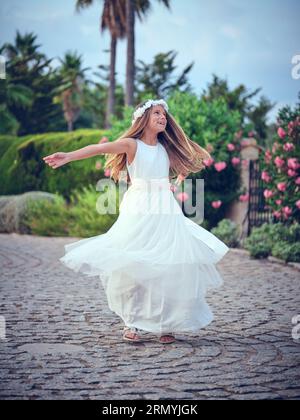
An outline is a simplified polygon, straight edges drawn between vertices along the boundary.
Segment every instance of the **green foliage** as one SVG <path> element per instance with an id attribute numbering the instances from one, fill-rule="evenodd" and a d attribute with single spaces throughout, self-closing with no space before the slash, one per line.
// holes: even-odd
<path id="1" fill-rule="evenodd" d="M 256 137 L 259 143 L 263 143 L 267 135 L 267 114 L 275 106 L 265 97 L 262 95 L 255 106 L 249 101 L 252 99 L 261 91 L 260 87 L 249 93 L 245 85 L 241 84 L 232 89 L 229 88 L 227 79 L 220 79 L 217 75 L 213 74 L 213 80 L 208 85 L 207 90 L 204 90 L 202 98 L 210 102 L 221 97 L 225 100 L 230 110 L 235 110 L 239 112 L 241 116 L 244 128 L 243 133 L 244 136 L 248 136 L 250 130 L 258 137 Z"/>
<path id="2" fill-rule="evenodd" d="M 116 213 L 112 214 L 99 214 L 97 207 L 97 200 L 101 195 L 106 194 L 113 201 L 115 196 L 110 192 L 97 192 L 93 186 L 90 185 L 80 190 L 76 190 L 72 193 L 70 203 L 67 205 L 62 196 L 56 194 L 55 199 L 50 202 L 46 200 L 32 201 L 29 202 L 24 220 L 29 229 L 32 234 L 46 236 L 60 236 L 89 237 L 105 233 L 117 219 L 119 209 L 118 202 L 119 196 L 117 192 L 117 200 Z"/>
<path id="3" fill-rule="evenodd" d="M 164 96 L 168 96 L 176 90 L 180 90 L 182 92 L 188 92 L 192 90 L 191 86 L 188 82 L 187 76 L 193 67 L 194 63 L 189 64 L 178 77 L 173 74 L 177 67 L 174 62 L 177 55 L 176 51 L 170 51 L 166 53 L 160 53 L 155 56 L 153 63 L 147 64 L 141 60 L 137 60 L 136 71 L 136 79 L 138 102 L 142 101 L 146 94 L 151 96 L 149 97 L 155 97 L 159 98 Z"/>
<path id="4" fill-rule="evenodd" d="M 45 164 L 42 158 L 56 151 L 62 151 L 66 152 L 84 147 L 90 144 L 94 144 L 98 142 L 102 136 L 103 132 L 96 130 L 80 130 L 70 133 L 52 133 L 21 137 L 16 138 L 0 136 L 0 151 L 2 151 L 0 162 L 0 177 L 2 181 L 0 185 L 0 194 L 17 194 L 33 190 L 38 190 L 61 194 L 68 200 L 72 191 L 81 187 L 91 184 L 95 185 L 98 179 L 103 177 L 103 169 L 98 170 L 94 167 L 98 160 L 103 164 L 104 160 L 103 156 L 72 162 L 56 170 Z"/>
<path id="5" fill-rule="evenodd" d="M 221 240 L 228 246 L 232 248 L 237 247 L 239 244 L 239 239 L 240 233 L 239 226 L 235 223 L 232 221 L 228 219 L 223 219 L 218 223 L 217 227 L 214 228 L 210 231 Z"/>
<path id="6" fill-rule="evenodd" d="M 251 255 L 255 258 L 266 258 L 271 255 L 272 247 L 272 238 L 270 235 L 270 226 L 272 226 L 268 224 L 264 224 L 260 227 L 257 227 L 252 229 L 251 235 L 245 239 L 244 244 L 245 249 L 249 251 Z"/>
<path id="7" fill-rule="evenodd" d="M 277 243 L 276 242 L 272 248 L 272 254 L 273 256 L 283 260 L 286 262 L 300 262 L 300 243 L 291 243 L 283 241 Z"/>
<path id="8" fill-rule="evenodd" d="M 36 42 L 37 36 L 32 33 L 21 35 L 18 31 L 13 44 L 5 43 L 0 48 L 0 54 L 4 55 L 6 59 L 6 70 L 7 78 L 3 87 L 3 95 L 1 94 L 0 104 L 6 104 L 6 109 L 0 108 L 0 119 L 7 119 L 7 115 L 10 115 L 10 124 L 6 126 L 10 129 L 5 133 L 14 134 L 18 128 L 18 135 L 62 129 L 63 117 L 61 106 L 54 103 L 55 89 L 61 82 L 60 78 L 55 71 L 50 68 L 50 61 L 45 54 L 40 52 L 40 46 Z"/>
<path id="9" fill-rule="evenodd" d="M 27 227 L 31 234 L 43 236 L 68 236 L 71 224 L 74 223 L 64 200 L 62 196 L 56 194 L 54 200 L 52 201 L 45 200 L 29 201 L 23 222 Z"/>
<path id="10" fill-rule="evenodd" d="M 220 162 L 226 162 L 226 168 L 218 173 L 213 165 L 196 174 L 190 174 L 189 178 L 199 178 L 204 179 L 205 191 L 205 200 L 204 207 L 205 217 L 210 221 L 210 228 L 216 226 L 218 222 L 225 217 L 228 207 L 234 199 L 235 199 L 242 193 L 241 188 L 240 165 L 236 166 L 232 165 L 231 160 L 233 156 L 239 157 L 239 144 L 236 135 L 241 126 L 241 117 L 238 111 L 228 110 L 228 106 L 223 98 L 216 99 L 209 103 L 204 99 L 198 99 L 196 95 L 188 93 L 182 93 L 176 92 L 167 100 L 172 114 L 190 138 L 201 146 L 207 149 L 212 149 L 211 155 L 215 163 Z M 230 143 L 235 144 L 237 149 L 234 153 L 228 151 L 226 146 Z M 221 200 L 222 204 L 219 209 L 213 209 L 211 202 Z"/>
<path id="11" fill-rule="evenodd" d="M 265 223 L 260 227 L 254 228 L 251 234 L 244 242 L 244 246 L 254 258 L 265 258 L 271 255 L 278 258 L 282 259 L 287 262 L 289 261 L 300 262 L 300 226 L 297 222 L 289 226 L 282 223 L 271 224 Z"/>

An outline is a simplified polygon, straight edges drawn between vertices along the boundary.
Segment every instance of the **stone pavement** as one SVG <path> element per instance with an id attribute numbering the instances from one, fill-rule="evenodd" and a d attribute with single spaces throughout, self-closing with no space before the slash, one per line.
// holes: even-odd
<path id="1" fill-rule="evenodd" d="M 269 262 L 250 259 L 246 253 L 240 250 L 231 250 L 217 266 L 225 280 L 225 285 L 207 298 L 215 314 L 215 321 L 198 334 L 177 335 L 177 343 L 161 345 L 152 334 L 145 333 L 143 343 L 135 344 L 122 341 L 122 322 L 107 306 L 102 284 L 97 277 L 90 278 L 75 273 L 62 265 L 57 259 L 63 255 L 63 245 L 79 238 L 52 238 L 13 234 L 0 234 L 0 328 L 0 399 L 145 399 L 193 399 L 300 399 L 300 340 L 292 336 L 292 318 L 300 313 L 299 297 L 300 281 L 300 272 L 293 268 Z M 6 325 L 6 340 L 1 340 L 4 335 Z"/>

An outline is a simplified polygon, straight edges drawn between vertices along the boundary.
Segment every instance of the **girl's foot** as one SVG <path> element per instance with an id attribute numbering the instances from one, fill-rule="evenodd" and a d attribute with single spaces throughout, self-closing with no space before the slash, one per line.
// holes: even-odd
<path id="1" fill-rule="evenodd" d="M 159 339 L 159 342 L 163 344 L 167 344 L 172 343 L 176 341 L 175 337 L 171 334 L 164 334 L 166 335 L 162 335 Z"/>
<path id="2" fill-rule="evenodd" d="M 132 342 L 136 342 L 140 341 L 140 338 L 138 334 L 137 335 L 138 329 L 134 327 L 129 327 L 125 326 L 123 332 L 123 339 L 126 341 Z"/>

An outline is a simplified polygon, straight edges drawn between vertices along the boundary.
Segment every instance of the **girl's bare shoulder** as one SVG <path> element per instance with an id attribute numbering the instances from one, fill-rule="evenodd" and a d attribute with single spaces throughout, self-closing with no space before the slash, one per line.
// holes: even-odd
<path id="1" fill-rule="evenodd" d="M 136 154 L 137 148 L 137 139 L 133 138 L 126 138 L 124 139 L 128 145 L 127 158 L 130 164 L 134 159 Z"/>
<path id="2" fill-rule="evenodd" d="M 122 140 L 126 141 L 127 145 L 128 145 L 128 149 L 131 151 L 135 151 L 137 146 L 137 139 L 133 138 L 125 138 Z"/>

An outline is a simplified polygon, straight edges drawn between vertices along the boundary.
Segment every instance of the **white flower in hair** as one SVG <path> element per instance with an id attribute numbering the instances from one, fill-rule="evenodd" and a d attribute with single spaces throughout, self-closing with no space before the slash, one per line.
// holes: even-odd
<path id="1" fill-rule="evenodd" d="M 159 100 L 148 100 L 144 105 L 140 107 L 134 112 L 133 116 L 132 125 L 133 125 L 138 118 L 142 117 L 142 116 L 147 109 L 154 105 L 162 105 L 166 111 L 167 113 L 169 108 L 167 103 L 163 100 L 161 99 Z"/>

